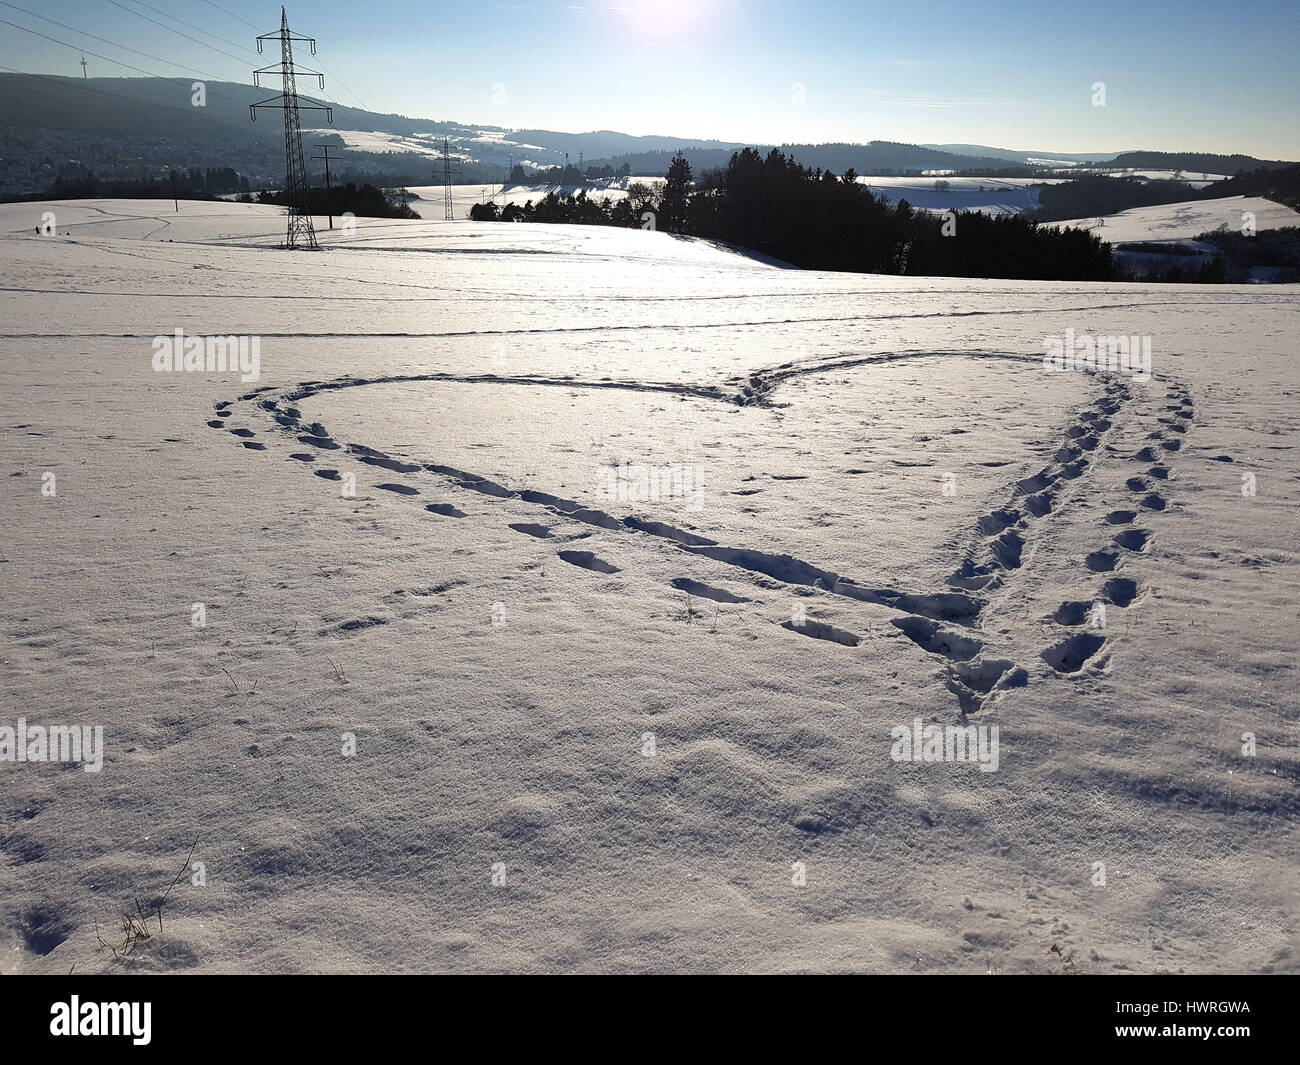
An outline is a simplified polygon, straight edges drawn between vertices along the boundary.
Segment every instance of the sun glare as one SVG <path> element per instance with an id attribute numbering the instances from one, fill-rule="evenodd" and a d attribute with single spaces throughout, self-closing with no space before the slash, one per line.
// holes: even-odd
<path id="1" fill-rule="evenodd" d="M 717 6 L 709 0 L 625 0 L 628 20 L 633 29 L 640 35 L 658 38 L 670 38 L 677 37 L 703 23 Z"/>

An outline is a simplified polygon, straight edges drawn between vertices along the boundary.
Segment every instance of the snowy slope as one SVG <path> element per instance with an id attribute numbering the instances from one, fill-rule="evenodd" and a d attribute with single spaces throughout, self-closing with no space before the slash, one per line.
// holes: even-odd
<path id="1" fill-rule="evenodd" d="M 1237 196 L 1201 201 L 1192 201 L 1128 210 L 1114 215 L 1055 222 L 1051 225 L 1089 229 L 1111 243 L 1140 241 L 1185 240 L 1225 225 L 1230 231 L 1241 231 L 1245 212 L 1254 213 L 1256 231 L 1300 225 L 1300 213 L 1266 198 Z"/>
<path id="2" fill-rule="evenodd" d="M 1103 167 L 1080 167 L 1072 169 L 1072 173 L 1083 175 L 1102 175 L 1153 180 L 1181 180 L 1197 189 L 1224 179 L 1230 175 L 1163 169 L 1142 169 Z"/>
<path id="3" fill-rule="evenodd" d="M 281 252 L 278 210 L 233 204 L 94 202 L 0 205 L 5 515 L 0 721 L 104 726 L 103 771 L 0 760 L 0 971 L 811 971 L 966 972 L 1297 971 L 1297 524 L 1295 292 L 1243 287 L 1089 285 L 825 274 L 777 269 L 706 243 L 630 229 L 371 220 L 323 234 L 321 254 Z M 1153 378 L 1044 372 L 1044 339 L 1066 332 L 1150 335 Z M 1000 766 L 894 761 L 891 728 L 964 721 L 1000 728 Z M 154 370 L 154 341 L 175 332 L 256 336 L 260 374 Z M 197 863 L 168 898 L 163 929 L 125 960 L 99 947 L 135 897 L 148 907 L 176 876 L 192 843 Z M 42 211 L 56 214 L 59 236 L 36 235 Z"/>
<path id="4" fill-rule="evenodd" d="M 937 211 L 966 210 L 995 215 L 1011 215 L 1033 210 L 1038 206 L 1038 190 L 1030 186 L 1038 184 L 1054 184 L 1067 179 L 1035 178 L 979 178 L 955 176 L 918 178 L 865 176 L 858 180 L 874 193 L 892 204 L 904 199 L 914 208 Z M 940 180 L 949 187 L 941 191 L 935 187 Z"/>
<path id="5" fill-rule="evenodd" d="M 457 219 L 466 220 L 471 206 L 491 200 L 499 206 L 510 204 L 522 206 L 528 201 L 537 202 L 552 192 L 561 197 L 575 195 L 585 188 L 588 197 L 598 200 L 607 198 L 614 202 L 627 196 L 627 184 L 639 182 L 652 187 L 663 184 L 663 178 L 633 177 L 626 179 L 614 179 L 602 185 L 583 186 L 554 184 L 526 185 L 507 184 L 487 185 L 452 185 L 453 210 Z M 410 187 L 408 191 L 418 197 L 409 204 L 424 219 L 444 218 L 444 185 Z"/>

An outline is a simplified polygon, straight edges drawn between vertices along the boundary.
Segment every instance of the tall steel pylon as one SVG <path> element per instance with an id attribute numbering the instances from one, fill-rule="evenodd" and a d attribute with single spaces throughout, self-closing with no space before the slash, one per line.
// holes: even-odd
<path id="1" fill-rule="evenodd" d="M 444 137 L 443 158 L 444 200 L 444 216 L 446 220 L 454 220 L 454 211 L 452 193 L 452 176 L 462 176 L 462 170 L 458 167 L 453 171 L 448 138 Z"/>
<path id="2" fill-rule="evenodd" d="M 282 24 L 279 32 L 262 35 L 257 38 L 258 53 L 262 53 L 264 41 L 276 39 L 280 41 L 282 57 L 280 64 L 254 71 L 254 83 L 259 86 L 258 75 L 278 72 L 282 79 L 282 95 L 250 105 L 250 116 L 255 121 L 257 108 L 282 109 L 284 116 L 286 164 L 285 192 L 288 208 L 287 235 L 285 247 L 317 249 L 318 245 L 310 211 L 310 188 L 303 154 L 299 113 L 300 109 L 325 110 L 328 122 L 332 125 L 332 108 L 322 105 L 300 104 L 296 90 L 296 74 L 300 72 L 318 78 L 320 89 L 324 89 L 324 76 L 317 72 L 295 69 L 292 53 L 292 41 L 307 41 L 314 56 L 316 49 L 314 39 L 291 33 L 287 20 L 287 13 L 282 6 Z"/>

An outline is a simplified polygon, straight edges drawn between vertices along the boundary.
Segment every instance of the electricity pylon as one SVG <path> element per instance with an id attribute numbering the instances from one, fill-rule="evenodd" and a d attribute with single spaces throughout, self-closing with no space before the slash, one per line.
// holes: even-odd
<path id="1" fill-rule="evenodd" d="M 282 57 L 280 65 L 254 70 L 254 84 L 259 85 L 258 76 L 278 71 L 282 79 L 282 95 L 250 105 L 250 117 L 255 121 L 257 108 L 282 109 L 284 116 L 286 164 L 285 194 L 288 206 L 287 237 L 285 247 L 317 249 L 318 245 L 310 212 L 310 189 L 302 149 L 299 109 L 326 110 L 328 122 L 332 124 L 332 107 L 317 105 L 300 105 L 296 89 L 296 73 L 292 53 L 292 41 L 307 41 L 314 56 L 316 50 L 314 39 L 291 33 L 287 20 L 287 14 L 282 6 L 282 24 L 279 32 L 262 35 L 257 38 L 258 53 L 262 53 L 264 40 L 280 40 Z M 324 87 L 324 75 L 303 69 L 304 74 L 317 77 L 322 91 Z"/>
<path id="2" fill-rule="evenodd" d="M 452 176 L 462 176 L 462 171 L 458 166 L 454 171 L 451 164 L 448 139 L 444 137 L 443 158 L 444 198 L 444 212 L 446 220 L 454 220 L 454 213 L 452 195 Z"/>

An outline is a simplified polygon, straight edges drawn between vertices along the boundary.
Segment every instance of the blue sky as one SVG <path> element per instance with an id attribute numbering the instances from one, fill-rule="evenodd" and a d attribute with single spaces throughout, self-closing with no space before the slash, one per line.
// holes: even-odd
<path id="1" fill-rule="evenodd" d="M 599 129 L 754 142 L 899 140 L 920 143 L 970 143 L 1076 152 L 1138 148 L 1240 152 L 1273 158 L 1300 159 L 1300 3 L 1295 0 L 1094 0 L 1086 4 L 1044 0 L 887 0 L 609 0 L 605 4 L 456 2 L 304 0 L 287 4 L 292 28 L 317 38 L 329 96 L 345 104 L 423 117 L 578 132 Z M 168 0 L 11 0 L 17 6 L 140 51 L 173 60 L 169 65 L 89 38 L 1 4 L 0 18 L 170 76 L 213 75 L 248 83 L 252 67 L 273 61 L 252 53 L 253 23 L 264 33 L 279 28 L 279 5 L 238 1 Z M 80 53 L 0 24 L 0 66 L 26 72 L 80 74 Z M 136 73 L 88 55 L 91 76 Z M 224 55 L 146 21 L 143 14 L 231 54 Z M 1093 106 L 1093 83 L 1105 83 L 1106 106 Z"/>

